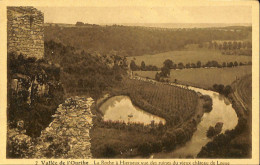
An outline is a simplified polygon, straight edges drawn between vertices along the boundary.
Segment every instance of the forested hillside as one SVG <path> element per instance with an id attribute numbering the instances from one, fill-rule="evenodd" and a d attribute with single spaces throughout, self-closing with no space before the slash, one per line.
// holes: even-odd
<path id="1" fill-rule="evenodd" d="M 157 53 L 183 49 L 187 44 L 198 44 L 202 46 L 207 42 L 211 42 L 217 40 L 250 40 L 252 31 L 251 27 L 233 27 L 221 29 L 217 28 L 207 28 L 199 29 L 201 28 L 185 29 L 164 29 L 156 28 L 136 27 L 120 26 L 116 25 L 112 26 L 87 26 L 65 27 L 61 27 L 57 26 L 45 26 L 45 41 L 55 40 L 55 42 L 62 43 L 65 45 L 69 45 L 84 50 L 93 51 L 93 52 L 98 50 L 101 53 L 108 53 L 112 51 L 116 52 L 117 55 L 124 56 L 132 56 Z"/>
<path id="2" fill-rule="evenodd" d="M 109 54 L 103 55 L 96 52 L 92 53 L 81 51 L 81 52 L 70 46 L 64 46 L 63 44 L 59 44 L 53 41 L 48 41 L 50 42 L 45 42 L 45 58 L 49 61 L 57 64 L 61 66 L 61 81 L 64 86 L 65 94 L 68 95 L 81 95 L 79 94 L 89 95 L 95 98 L 99 96 L 103 91 L 113 86 L 118 84 L 122 79 L 122 75 L 126 73 L 125 69 L 125 59 L 118 56 L 114 54 Z"/>

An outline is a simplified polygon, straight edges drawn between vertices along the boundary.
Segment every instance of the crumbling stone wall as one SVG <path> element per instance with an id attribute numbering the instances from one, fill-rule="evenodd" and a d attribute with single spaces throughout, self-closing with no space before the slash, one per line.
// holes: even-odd
<path id="1" fill-rule="evenodd" d="M 11 52 L 15 52 L 19 54 L 21 53 L 27 56 L 28 57 L 35 57 L 38 59 L 43 58 L 44 54 L 44 17 L 43 13 L 35 8 L 31 7 L 7 7 L 7 45 L 8 53 Z"/>
<path id="2" fill-rule="evenodd" d="M 75 159 L 92 158 L 91 149 L 90 137 L 89 132 L 93 125 L 92 120 L 91 106 L 94 102 L 92 98 L 84 98 L 76 97 L 74 98 L 70 98 L 65 101 L 65 103 L 61 104 L 57 110 L 55 115 L 53 115 L 54 119 L 45 130 L 42 131 L 36 148 L 37 151 L 35 155 L 36 158 L 70 158 Z"/>

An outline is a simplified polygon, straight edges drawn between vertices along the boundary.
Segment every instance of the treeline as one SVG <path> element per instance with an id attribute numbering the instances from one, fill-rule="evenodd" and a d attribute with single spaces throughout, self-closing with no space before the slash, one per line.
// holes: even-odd
<path id="1" fill-rule="evenodd" d="M 206 42 L 210 42 L 214 40 L 243 40 L 247 39 L 249 35 L 251 35 L 252 31 L 251 27 L 241 27 L 241 29 L 233 31 L 231 30 L 224 31 L 212 28 L 206 28 L 182 29 L 174 30 L 170 29 L 150 28 L 137 27 L 121 26 L 89 26 L 84 28 L 84 26 L 74 27 L 54 27 L 56 26 L 45 27 L 45 41 L 49 41 L 52 40 L 84 50 L 93 51 L 100 51 L 100 53 L 108 53 L 111 51 L 116 51 L 121 56 L 134 56 L 146 54 L 153 54 L 157 53 L 183 49 L 186 45 L 191 44 L 202 44 Z"/>
<path id="2" fill-rule="evenodd" d="M 159 70 L 157 66 L 151 65 L 146 65 L 144 61 L 141 62 L 141 66 L 135 65 L 137 64 L 133 61 L 135 60 L 131 60 L 130 65 L 130 69 L 133 71 L 139 71 L 137 70 L 146 71 L 158 71 Z"/>
<path id="3" fill-rule="evenodd" d="M 177 64 L 175 64 L 172 60 L 168 59 L 164 61 L 163 66 L 160 71 L 161 72 L 157 72 L 155 76 L 155 80 L 160 81 L 164 81 L 164 78 L 168 78 L 170 75 L 170 70 L 173 69 L 179 69 L 202 68 L 209 68 L 214 67 L 219 68 L 230 67 L 234 67 L 246 65 L 252 65 L 252 62 L 250 61 L 246 63 L 241 63 L 243 62 L 238 63 L 236 60 L 233 64 L 233 62 L 224 62 L 221 64 L 220 64 L 216 61 L 209 61 L 205 64 L 202 64 L 199 60 L 196 64 L 192 63 L 188 63 L 185 65 L 181 62 Z M 135 70 L 139 68 L 134 66 L 136 66 L 136 65 L 134 61 L 132 60 L 130 65 L 130 69 L 134 71 L 137 71 Z M 142 62 L 142 65 L 145 66 L 145 64 L 146 63 Z"/>
<path id="4" fill-rule="evenodd" d="M 222 84 L 214 84 L 213 86 L 213 90 L 221 94 L 222 94 L 227 97 L 231 92 L 232 94 L 232 90 L 233 91 L 231 86 L 229 85 L 225 86 Z"/>
<path id="5" fill-rule="evenodd" d="M 245 55 L 252 56 L 252 42 L 250 41 L 239 41 L 233 40 L 235 41 L 213 41 L 209 42 L 208 48 L 210 49 L 212 48 L 220 50 L 223 53 L 221 54 L 234 55 Z"/>
<path id="6" fill-rule="evenodd" d="M 45 58 L 54 63 L 58 64 L 62 67 L 61 74 L 61 80 L 64 85 L 65 92 L 72 94 L 79 94 L 84 93 L 96 98 L 105 90 L 110 87 L 117 85 L 122 79 L 122 75 L 126 73 L 126 59 L 118 56 L 114 53 L 108 54 L 91 53 L 84 51 L 80 51 L 70 46 L 64 46 L 63 44 L 57 43 L 53 41 L 48 41 L 50 42 L 45 42 Z"/>
<path id="7" fill-rule="evenodd" d="M 158 124 L 156 124 L 152 122 L 150 124 L 146 125 L 140 122 L 139 123 L 129 122 L 127 123 L 119 121 L 105 121 L 101 119 L 97 124 L 96 126 L 103 128 L 109 128 L 107 129 L 113 128 L 118 129 L 124 131 L 134 131 L 146 134 L 147 133 L 153 134 L 156 135 L 162 135 L 162 133 L 166 130 L 166 126 L 161 123 L 161 122 Z"/>

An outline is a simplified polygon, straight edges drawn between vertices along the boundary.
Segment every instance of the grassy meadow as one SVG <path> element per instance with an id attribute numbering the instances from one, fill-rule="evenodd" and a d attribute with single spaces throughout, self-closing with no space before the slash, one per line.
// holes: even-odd
<path id="1" fill-rule="evenodd" d="M 172 60 L 175 64 L 182 62 L 184 65 L 188 63 L 192 63 L 196 64 L 198 62 L 196 61 L 201 61 L 202 65 L 208 62 L 208 61 L 212 61 L 214 60 L 221 64 L 224 62 L 233 62 L 237 61 L 238 63 L 243 62 L 247 62 L 252 61 L 251 57 L 249 56 L 228 55 L 222 55 L 220 51 L 203 49 L 194 49 L 196 50 L 191 50 L 171 51 L 157 54 L 127 57 L 128 63 L 135 59 L 135 63 L 140 66 L 142 61 L 144 61 L 146 65 L 154 65 L 158 67 L 162 67 L 165 60 L 168 59 Z"/>
<path id="2" fill-rule="evenodd" d="M 250 66 L 238 66 L 240 67 L 226 68 L 203 68 L 189 69 L 175 70 L 171 70 L 170 77 L 170 81 L 174 82 L 176 78 L 177 79 L 177 83 L 185 84 L 204 88 L 211 88 L 214 84 L 218 84 L 229 85 L 238 78 L 252 73 L 252 67 Z M 134 74 L 136 74 L 142 77 L 148 77 L 154 79 L 157 71 L 135 71 Z"/>

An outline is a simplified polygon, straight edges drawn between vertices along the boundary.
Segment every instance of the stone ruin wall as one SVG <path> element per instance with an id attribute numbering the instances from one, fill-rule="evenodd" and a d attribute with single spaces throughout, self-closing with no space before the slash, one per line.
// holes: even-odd
<path id="1" fill-rule="evenodd" d="M 43 58 L 44 54 L 44 17 L 43 13 L 35 8 L 31 7 L 7 7 L 7 47 L 8 53 L 11 52 L 15 52 L 18 54 L 22 53 L 22 54 L 27 56 L 28 57 L 35 57 L 38 59 Z"/>
<path id="2" fill-rule="evenodd" d="M 64 158 L 77 159 L 87 159 L 92 158 L 91 147 L 90 129 L 93 125 L 92 120 L 93 115 L 91 111 L 91 107 L 94 103 L 94 99 L 90 98 L 79 97 L 75 96 L 74 98 L 68 98 L 64 103 L 59 105 L 56 112 L 52 117 L 54 118 L 47 128 L 41 132 L 38 143 L 36 147 L 36 151 L 35 158 L 46 158 L 44 155 L 48 152 L 53 144 L 59 145 L 57 146 L 62 146 L 62 144 L 67 143 L 66 152 L 61 155 L 52 155 L 51 159 L 52 158 L 59 158 L 66 159 Z"/>

